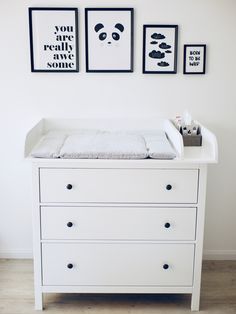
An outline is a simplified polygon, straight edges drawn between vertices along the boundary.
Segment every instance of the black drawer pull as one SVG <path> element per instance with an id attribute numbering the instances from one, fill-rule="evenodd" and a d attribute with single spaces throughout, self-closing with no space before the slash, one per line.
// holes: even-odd
<path id="1" fill-rule="evenodd" d="M 69 184 L 65 187 L 69 190 L 71 190 L 73 186 L 70 184 Z"/>
<path id="2" fill-rule="evenodd" d="M 166 190 L 168 190 L 168 191 L 172 189 L 172 185 L 168 184 L 167 186 L 166 184 Z"/>
<path id="3" fill-rule="evenodd" d="M 169 222 L 166 222 L 164 226 L 166 227 L 164 228 L 168 228 L 167 229 L 171 227 L 169 226 L 171 226 Z"/>
<path id="4" fill-rule="evenodd" d="M 164 264 L 163 267 L 163 269 L 167 270 L 169 267 L 169 265 L 168 264 Z"/>
<path id="5" fill-rule="evenodd" d="M 68 222 L 67 225 L 67 227 L 72 227 L 73 225 L 73 223 L 72 222 Z"/>
<path id="6" fill-rule="evenodd" d="M 68 269 L 72 269 L 73 268 L 73 264 L 69 263 L 67 266 Z"/>

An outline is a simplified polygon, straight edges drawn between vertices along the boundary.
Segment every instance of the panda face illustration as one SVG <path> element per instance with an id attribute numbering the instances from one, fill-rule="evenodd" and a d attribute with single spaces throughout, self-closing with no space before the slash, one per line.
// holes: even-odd
<path id="1" fill-rule="evenodd" d="M 124 30 L 124 26 L 120 23 L 115 24 L 114 28 L 111 30 L 107 31 L 105 27 L 102 23 L 99 23 L 95 25 L 94 29 L 97 34 L 98 34 L 98 39 L 102 42 L 100 43 L 105 44 L 109 46 L 113 44 L 117 44 L 119 41 L 121 37 L 121 35 Z"/>

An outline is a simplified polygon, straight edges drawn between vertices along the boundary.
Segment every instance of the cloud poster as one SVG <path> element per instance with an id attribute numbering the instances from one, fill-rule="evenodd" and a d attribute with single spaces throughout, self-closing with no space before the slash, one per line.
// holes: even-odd
<path id="1" fill-rule="evenodd" d="M 177 73 L 177 49 L 178 29 L 178 25 L 144 25 L 143 42 L 143 73 Z"/>

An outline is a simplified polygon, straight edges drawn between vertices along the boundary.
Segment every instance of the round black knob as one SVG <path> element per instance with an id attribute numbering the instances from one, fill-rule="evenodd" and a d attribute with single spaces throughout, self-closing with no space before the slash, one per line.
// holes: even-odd
<path id="1" fill-rule="evenodd" d="M 72 227 L 73 225 L 73 223 L 72 222 L 68 222 L 67 225 L 68 227 Z"/>
<path id="2" fill-rule="evenodd" d="M 170 226 L 171 226 L 169 222 L 166 222 L 164 226 L 166 227 L 164 228 L 170 228 Z"/>
<path id="3" fill-rule="evenodd" d="M 166 184 L 166 190 L 171 190 L 172 189 L 172 185 L 168 184 L 167 186 Z"/>
<path id="4" fill-rule="evenodd" d="M 73 264 L 69 263 L 67 266 L 68 269 L 72 269 L 73 268 Z"/>
<path id="5" fill-rule="evenodd" d="M 65 187 L 69 190 L 73 189 L 72 188 L 72 185 L 70 184 L 69 184 Z"/>
<path id="6" fill-rule="evenodd" d="M 168 264 L 164 264 L 163 267 L 163 269 L 167 270 L 169 267 L 169 265 Z"/>

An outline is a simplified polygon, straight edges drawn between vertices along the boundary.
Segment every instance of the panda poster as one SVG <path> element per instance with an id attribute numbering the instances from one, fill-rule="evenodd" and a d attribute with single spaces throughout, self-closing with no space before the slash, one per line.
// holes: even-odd
<path id="1" fill-rule="evenodd" d="M 86 8 L 85 11 L 86 33 L 86 72 L 133 72 L 133 8 Z"/>
<path id="2" fill-rule="evenodd" d="M 175 74 L 177 71 L 177 59 L 178 29 L 178 25 L 144 25 L 143 34 L 143 73 L 162 73 L 166 74 L 170 73 Z"/>
<path id="3" fill-rule="evenodd" d="M 78 72 L 78 8 L 37 8 L 29 8 L 30 35 L 31 55 L 31 72 Z"/>

